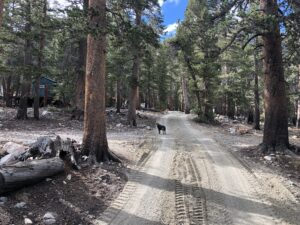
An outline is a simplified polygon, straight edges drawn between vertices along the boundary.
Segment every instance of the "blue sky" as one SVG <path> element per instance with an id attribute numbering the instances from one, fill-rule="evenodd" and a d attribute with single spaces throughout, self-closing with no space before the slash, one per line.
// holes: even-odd
<path id="1" fill-rule="evenodd" d="M 158 0 L 159 3 L 162 8 L 162 12 L 164 16 L 164 24 L 166 28 L 165 30 L 166 34 L 164 38 L 166 38 L 171 37 L 175 35 L 177 26 L 177 22 L 178 20 L 182 20 L 184 17 L 184 13 L 188 3 L 188 0 Z M 65 0 L 49 0 L 51 5 L 53 6 L 54 1 L 55 2 L 62 6 L 64 6 L 68 5 L 67 1 Z"/>
<path id="2" fill-rule="evenodd" d="M 174 35 L 176 33 L 177 21 L 179 20 L 183 20 L 184 16 L 184 13 L 188 3 L 188 0 L 168 0 L 162 1 L 164 0 L 159 0 L 159 2 L 162 7 L 162 12 L 164 16 L 164 24 L 166 27 L 165 32 L 167 32 L 166 37 L 170 37 Z"/>

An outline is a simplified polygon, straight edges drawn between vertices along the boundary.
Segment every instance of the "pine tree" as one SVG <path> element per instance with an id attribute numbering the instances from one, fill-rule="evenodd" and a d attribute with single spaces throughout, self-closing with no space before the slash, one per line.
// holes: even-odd
<path id="1" fill-rule="evenodd" d="M 287 100 L 282 57 L 282 52 L 281 39 L 278 17 L 278 6 L 276 1 L 270 0 L 260 0 L 260 4 L 262 15 L 266 20 L 269 25 L 264 28 L 266 29 L 262 37 L 263 39 L 263 53 L 264 61 L 263 61 L 265 85 L 264 89 L 265 111 L 265 120 L 263 140 L 264 147 L 264 151 L 273 150 L 276 148 L 285 148 L 289 147 L 288 133 Z"/>
<path id="2" fill-rule="evenodd" d="M 102 161 L 116 160 L 109 151 L 106 133 L 105 102 L 105 86 L 106 64 L 106 31 L 107 24 L 106 13 L 106 0 L 90 0 L 89 5 L 89 10 L 95 12 L 89 15 L 89 26 L 92 33 L 88 34 L 87 52 L 86 75 L 85 86 L 86 84 L 85 103 L 84 132 L 83 139 L 83 152 L 87 155 L 89 155 L 89 159 L 91 164 Z"/>

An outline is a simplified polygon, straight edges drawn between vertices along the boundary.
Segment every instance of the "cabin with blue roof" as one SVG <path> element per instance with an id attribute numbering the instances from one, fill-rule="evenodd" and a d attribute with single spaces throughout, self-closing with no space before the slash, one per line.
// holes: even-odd
<path id="1" fill-rule="evenodd" d="M 45 77 L 41 77 L 40 80 L 39 97 L 44 98 L 54 97 L 53 87 L 54 88 L 56 86 L 57 82 L 49 78 Z M 34 96 L 34 92 L 35 82 L 33 82 L 32 85 L 32 96 Z"/>

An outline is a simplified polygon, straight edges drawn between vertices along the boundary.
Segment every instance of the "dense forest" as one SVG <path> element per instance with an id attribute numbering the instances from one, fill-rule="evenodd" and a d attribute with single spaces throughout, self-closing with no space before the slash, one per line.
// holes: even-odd
<path id="1" fill-rule="evenodd" d="M 160 1 L 154 0 L 131 1 L 99 0 L 67 0 L 65 8 L 61 9 L 53 1 L 43 0 L 1 0 L 0 64 L 1 90 L 6 107 L 18 107 L 16 119 L 27 119 L 27 107 L 34 107 L 34 119 L 39 119 L 39 108 L 48 104 L 54 104 L 61 107 L 72 107 L 75 115 L 84 112 L 84 148 L 86 153 L 92 152 L 100 160 L 115 158 L 104 152 L 107 147 L 105 124 L 105 107 L 116 107 L 117 113 L 122 108 L 128 108 L 128 123 L 136 127 L 136 109 L 169 110 L 197 113 L 199 122 L 213 123 L 216 114 L 226 115 L 230 118 L 244 118 L 257 129 L 264 127 L 262 150 L 267 151 L 271 149 L 289 147 L 288 132 L 288 124 L 300 126 L 299 88 L 300 76 L 300 6 L 298 1 L 288 0 L 277 1 L 269 0 L 252 1 L 238 0 L 226 1 L 190 0 L 187 7 L 184 20 L 178 22 L 177 34 L 170 38 L 165 37 Z M 56 84 L 51 95 L 45 92 L 42 99 L 39 93 L 40 81 L 44 77 L 54 80 Z"/>

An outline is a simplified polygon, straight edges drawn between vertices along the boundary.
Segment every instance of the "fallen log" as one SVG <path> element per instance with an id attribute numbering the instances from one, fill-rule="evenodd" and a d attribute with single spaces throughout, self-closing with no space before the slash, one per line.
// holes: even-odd
<path id="1" fill-rule="evenodd" d="M 7 192 L 13 191 L 22 187 L 34 184 L 41 181 L 46 178 L 64 172 L 64 163 L 59 157 L 55 157 L 55 158 L 36 160 L 21 162 L 19 162 L 13 165 L 10 165 L 0 169 L 0 194 Z"/>

